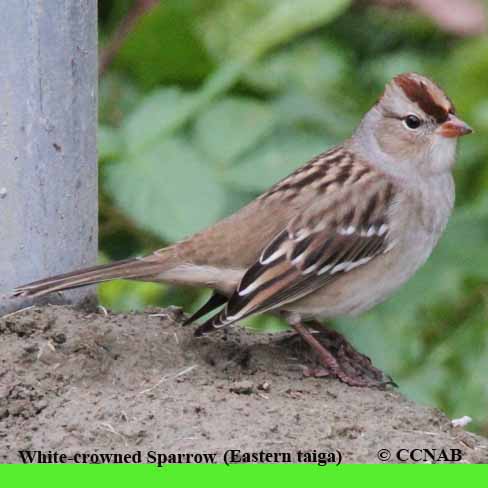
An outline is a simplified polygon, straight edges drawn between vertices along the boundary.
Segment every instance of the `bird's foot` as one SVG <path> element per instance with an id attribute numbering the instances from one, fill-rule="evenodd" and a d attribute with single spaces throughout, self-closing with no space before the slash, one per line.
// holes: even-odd
<path id="1" fill-rule="evenodd" d="M 361 353 L 339 332 L 322 327 L 314 336 L 320 344 L 324 346 L 331 354 L 335 360 L 330 364 L 326 364 L 325 367 L 318 368 L 312 376 L 319 377 L 325 374 L 336 377 L 345 383 L 352 386 L 367 386 L 382 387 L 390 385 L 397 386 L 393 380 L 381 370 L 375 367 L 369 357 Z M 309 371 L 313 373 L 313 369 Z"/>
<path id="2" fill-rule="evenodd" d="M 305 368 L 304 375 L 308 377 L 333 377 L 350 386 L 363 387 L 377 387 L 382 388 L 389 385 L 397 386 L 393 380 L 372 364 L 370 358 L 359 352 L 350 344 L 344 336 L 336 331 L 325 328 L 321 324 L 315 323 L 309 324 L 321 331 L 311 330 L 302 324 L 290 323 L 297 332 L 312 348 L 318 355 L 321 367 L 315 368 Z"/>
<path id="3" fill-rule="evenodd" d="M 336 378 L 349 386 L 364 387 L 383 388 L 390 385 L 397 386 L 390 378 L 385 375 L 383 380 L 376 379 L 372 379 L 369 375 L 362 372 L 358 374 L 357 372 L 353 373 L 349 373 L 344 369 L 340 368 L 330 368 L 321 366 L 316 368 L 304 367 L 303 374 L 306 377 L 323 378 L 325 377 Z"/>

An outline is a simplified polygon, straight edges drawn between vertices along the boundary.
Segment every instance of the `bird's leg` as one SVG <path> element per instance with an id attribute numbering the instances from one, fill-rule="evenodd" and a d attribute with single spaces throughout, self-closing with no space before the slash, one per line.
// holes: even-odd
<path id="1" fill-rule="evenodd" d="M 317 330 L 316 338 L 319 342 L 323 338 L 332 344 L 332 349 L 337 351 L 338 360 L 341 364 L 346 365 L 351 369 L 355 370 L 360 376 L 367 376 L 375 380 L 381 384 L 389 384 L 397 386 L 393 380 L 382 371 L 373 365 L 371 359 L 367 356 L 359 352 L 343 335 L 336 331 L 328 328 L 317 321 L 309 321 L 310 325 Z"/>
<path id="2" fill-rule="evenodd" d="M 304 373 L 308 376 L 320 377 L 327 376 L 336 377 L 341 381 L 351 386 L 359 386 L 363 387 L 370 386 L 384 386 L 388 384 L 395 384 L 389 379 L 385 379 L 383 372 L 373 366 L 370 359 L 356 350 L 340 333 L 326 328 L 316 321 L 310 322 L 306 325 L 298 314 L 286 314 L 285 316 L 288 322 L 294 329 L 309 345 L 318 355 L 322 368 L 314 369 L 307 369 Z M 309 323 L 321 332 L 314 333 L 307 327 Z"/>

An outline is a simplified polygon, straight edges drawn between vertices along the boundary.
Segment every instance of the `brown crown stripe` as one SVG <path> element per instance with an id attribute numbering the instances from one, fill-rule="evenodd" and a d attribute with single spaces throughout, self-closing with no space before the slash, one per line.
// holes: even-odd
<path id="1" fill-rule="evenodd" d="M 395 78 L 395 82 L 400 86 L 405 94 L 412 102 L 417 103 L 422 110 L 427 114 L 433 117 L 438 123 L 442 123 L 446 121 L 450 112 L 453 112 L 453 107 L 446 108 L 438 104 L 424 83 L 407 75 L 400 75 Z"/>

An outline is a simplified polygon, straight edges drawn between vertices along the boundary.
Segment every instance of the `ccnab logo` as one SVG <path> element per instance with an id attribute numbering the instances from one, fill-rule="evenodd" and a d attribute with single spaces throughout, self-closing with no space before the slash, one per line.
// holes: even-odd
<path id="1" fill-rule="evenodd" d="M 453 463 L 462 461 L 462 449 L 399 449 L 396 455 L 398 461 L 403 462 L 430 463 Z"/>

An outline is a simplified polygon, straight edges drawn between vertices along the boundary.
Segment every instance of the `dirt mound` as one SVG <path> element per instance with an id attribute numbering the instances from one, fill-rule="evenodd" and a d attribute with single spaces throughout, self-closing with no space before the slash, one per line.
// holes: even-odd
<path id="1" fill-rule="evenodd" d="M 216 461 L 221 463 L 228 448 L 249 452 L 290 453 L 295 462 L 299 451 L 340 452 L 344 463 L 377 462 L 379 449 L 389 449 L 395 462 L 398 449 L 461 449 L 463 463 L 488 462 L 488 441 L 450 425 L 449 419 L 439 412 L 410 402 L 393 390 L 383 391 L 347 387 L 333 380 L 304 378 L 300 367 L 310 361 L 308 350 L 274 336 L 251 334 L 237 328 L 225 335 L 219 333 L 207 338 L 193 339 L 192 328 L 181 328 L 177 310 L 163 310 L 158 318 L 149 314 L 117 315 L 91 314 L 58 305 L 22 311 L 0 320 L 0 462 L 20 462 L 18 450 L 58 451 L 72 457 L 75 453 L 141 453 L 143 462 L 149 451 L 168 454 L 187 453 L 216 453 Z"/>

